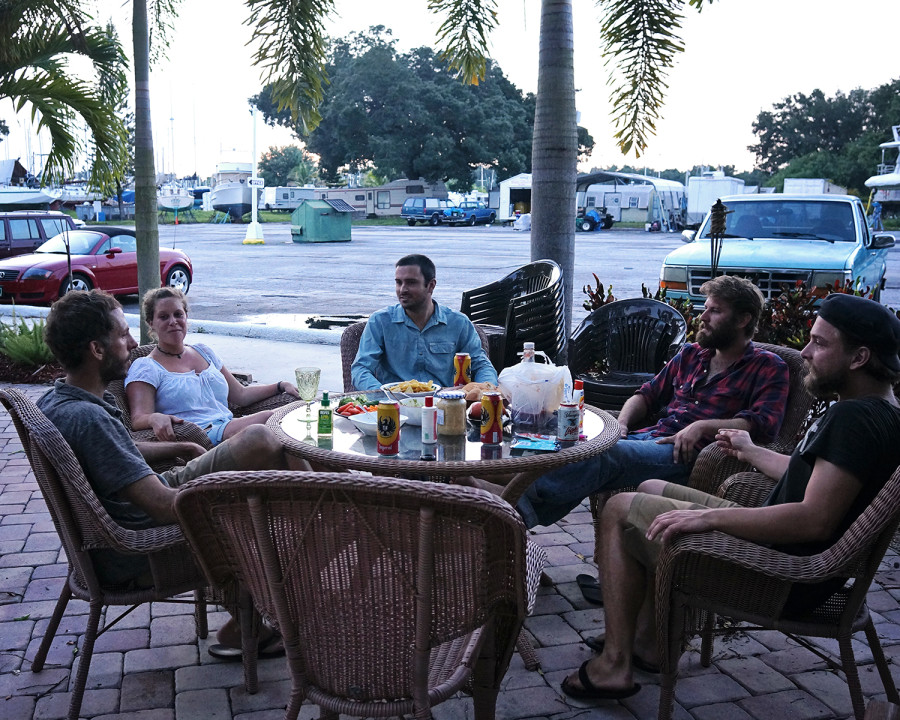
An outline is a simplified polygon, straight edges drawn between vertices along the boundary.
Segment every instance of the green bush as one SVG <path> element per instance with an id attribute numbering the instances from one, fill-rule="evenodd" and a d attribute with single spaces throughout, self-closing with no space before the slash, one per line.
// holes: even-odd
<path id="1" fill-rule="evenodd" d="M 785 287 L 780 295 L 765 302 L 754 339 L 760 342 L 801 349 L 809 342 L 809 333 L 816 316 L 816 302 L 823 296 L 823 290 L 819 288 L 809 288 L 805 283 L 798 281 L 794 287 Z M 699 325 L 699 314 L 687 299 L 668 299 L 664 289 L 652 293 L 642 283 L 642 296 L 669 304 L 681 313 L 687 324 L 687 342 L 693 342 Z M 582 306 L 590 312 L 606 304 L 618 300 L 613 296 L 611 285 L 606 289 L 594 273 L 595 285 L 585 285 L 582 290 L 587 297 Z M 825 288 L 824 294 L 838 293 L 850 294 L 872 298 L 874 293 L 871 287 L 862 288 L 852 283 L 848 282 Z"/>
<path id="2" fill-rule="evenodd" d="M 23 365 L 33 367 L 45 365 L 54 361 L 54 357 L 44 340 L 43 332 L 44 328 L 44 320 L 39 320 L 30 325 L 23 320 L 9 324 L 0 320 L 0 352 L 9 357 L 13 362 Z"/>

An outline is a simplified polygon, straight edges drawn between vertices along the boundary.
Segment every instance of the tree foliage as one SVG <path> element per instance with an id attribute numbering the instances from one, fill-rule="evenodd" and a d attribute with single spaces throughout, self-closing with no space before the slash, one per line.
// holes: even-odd
<path id="1" fill-rule="evenodd" d="M 757 169 L 776 175 L 773 182 L 780 183 L 786 177 L 823 177 L 841 185 L 864 193 L 864 180 L 870 176 L 878 156 L 877 145 L 890 136 L 890 127 L 900 115 L 900 79 L 871 90 L 855 89 L 846 94 L 839 91 L 832 97 L 826 97 L 820 89 L 813 90 L 810 94 L 796 93 L 773 105 L 772 110 L 760 112 L 752 126 L 758 142 L 748 148 L 757 155 Z"/>
<path id="2" fill-rule="evenodd" d="M 267 187 L 286 186 L 292 183 L 303 185 L 314 182 L 317 175 L 317 170 L 314 162 L 307 152 L 298 146 L 285 146 L 283 147 L 270 147 L 266 153 L 261 157 L 258 164 L 259 176 L 263 178 Z"/>
<path id="3" fill-rule="evenodd" d="M 314 131 L 304 134 L 287 112 L 278 110 L 269 85 L 249 102 L 257 104 L 268 123 L 290 127 L 305 140 L 310 151 L 319 155 L 322 172 L 326 180 L 337 183 L 341 167 L 355 173 L 372 167 L 380 176 L 452 181 L 460 187 L 470 187 L 472 169 L 479 166 L 495 169 L 501 177 L 530 171 L 532 130 L 534 118 L 534 95 L 523 95 L 493 62 L 487 61 L 484 80 L 476 85 L 462 85 L 446 61 L 425 46 L 399 55 L 390 31 L 379 25 L 364 33 L 354 33 L 331 43 L 327 68 L 331 81 L 319 110 L 323 119 Z M 593 139 L 584 128 L 579 129 L 580 151 L 587 158 L 593 146 Z"/>
<path id="4" fill-rule="evenodd" d="M 113 180 L 113 170 L 124 163 L 125 132 L 121 120 L 109 111 L 117 102 L 127 84 L 125 69 L 127 63 L 118 38 L 93 24 L 81 4 L 68 0 L 2 0 L 0 7 L 0 98 L 11 98 L 17 112 L 28 107 L 39 130 L 46 127 L 51 139 L 51 148 L 44 167 L 44 179 L 61 180 L 74 173 L 76 161 L 86 148 L 79 138 L 79 120 L 87 125 L 92 135 L 95 154 L 91 175 L 92 186 L 108 189 Z M 80 78 L 71 71 L 67 60 L 72 56 L 82 56 L 91 62 L 93 76 L 86 79 Z"/>

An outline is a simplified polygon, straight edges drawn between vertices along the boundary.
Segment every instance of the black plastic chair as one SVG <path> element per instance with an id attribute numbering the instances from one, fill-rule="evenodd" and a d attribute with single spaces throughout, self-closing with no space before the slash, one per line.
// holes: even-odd
<path id="1" fill-rule="evenodd" d="M 535 348 L 544 352 L 555 362 L 566 347 L 567 341 L 565 329 L 564 290 L 562 271 L 553 260 L 539 260 L 519 268 L 502 279 L 462 293 L 461 312 L 477 324 L 498 326 L 504 328 L 504 333 L 501 368 L 514 364 L 525 341 L 535 342 Z"/>
<path id="2" fill-rule="evenodd" d="M 667 304 L 651 299 L 640 298 L 618 301 L 602 306 L 585 318 L 573 334 L 569 347 L 569 365 L 573 378 L 584 381 L 585 402 L 603 409 L 617 410 L 645 382 L 651 379 L 684 344 L 687 330 L 685 320 L 679 312 Z"/>

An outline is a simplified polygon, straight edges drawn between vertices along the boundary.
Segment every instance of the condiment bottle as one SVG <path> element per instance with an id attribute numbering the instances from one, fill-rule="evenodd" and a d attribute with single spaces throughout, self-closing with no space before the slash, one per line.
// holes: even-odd
<path id="1" fill-rule="evenodd" d="M 436 399 L 437 415 L 437 436 L 464 436 L 466 432 L 466 411 L 465 394 L 460 391 L 447 391 L 439 394 Z"/>
<path id="2" fill-rule="evenodd" d="M 333 420 L 328 391 L 324 391 L 322 396 L 321 405 L 318 411 L 318 423 L 317 427 L 319 437 L 332 436 Z"/>
<path id="3" fill-rule="evenodd" d="M 574 382 L 573 402 L 578 405 L 579 413 L 579 435 L 583 434 L 584 420 L 584 385 L 583 380 L 576 380 Z"/>
<path id="4" fill-rule="evenodd" d="M 434 400 L 433 396 L 425 396 L 425 405 L 421 412 L 421 444 L 431 444 L 436 443 L 437 439 L 436 435 L 437 429 L 437 409 L 434 405 Z"/>

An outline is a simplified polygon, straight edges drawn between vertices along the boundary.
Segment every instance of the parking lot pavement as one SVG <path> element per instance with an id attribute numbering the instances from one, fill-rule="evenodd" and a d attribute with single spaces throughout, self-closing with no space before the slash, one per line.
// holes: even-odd
<path id="1" fill-rule="evenodd" d="M 43 672 L 32 673 L 29 668 L 65 578 L 65 556 L 8 413 L 0 414 L 0 718 L 12 720 L 54 720 L 65 716 L 70 696 L 70 684 L 87 616 L 87 604 L 71 601 Z M 81 716 L 109 720 L 206 720 L 210 719 L 271 720 L 282 717 L 290 686 L 283 658 L 260 661 L 260 692 L 251 696 L 243 691 L 241 664 L 216 661 L 205 652 L 210 640 L 196 640 L 190 607 L 161 603 L 141 607 L 97 642 Z M 603 633 L 603 610 L 584 601 L 575 580 L 580 572 L 593 572 L 593 530 L 590 514 L 585 504 L 555 526 L 533 530 L 533 539 L 547 550 L 552 586 L 541 587 L 534 614 L 525 621 L 542 663 L 542 672 L 528 672 L 515 654 L 498 700 L 497 717 L 505 720 L 595 718 L 650 720 L 657 714 L 658 677 L 637 671 L 643 690 L 625 701 L 590 704 L 569 699 L 559 693 L 559 682 L 590 656 L 580 639 Z M 816 718 L 835 719 L 852 716 L 845 680 L 808 651 L 776 632 L 735 633 L 717 642 L 712 666 L 701 668 L 696 642 L 682 659 L 676 693 L 675 720 Z M 890 550 L 867 598 L 896 681 L 900 681 L 900 670 L 892 660 L 900 656 L 900 560 Z M 885 697 L 862 633 L 855 644 L 866 700 Z M 471 698 L 462 694 L 434 708 L 436 720 L 461 720 L 472 716 Z M 225 613 L 214 610 L 210 617 L 211 636 L 224 620 Z M 47 389 L 39 386 L 17 386 L 35 399 Z M 307 704 L 299 716 L 304 720 L 315 718 L 319 712 Z M 836 654 L 834 641 L 821 641 L 821 647 Z M 111 622 L 118 612 L 107 611 L 103 623 Z"/>

